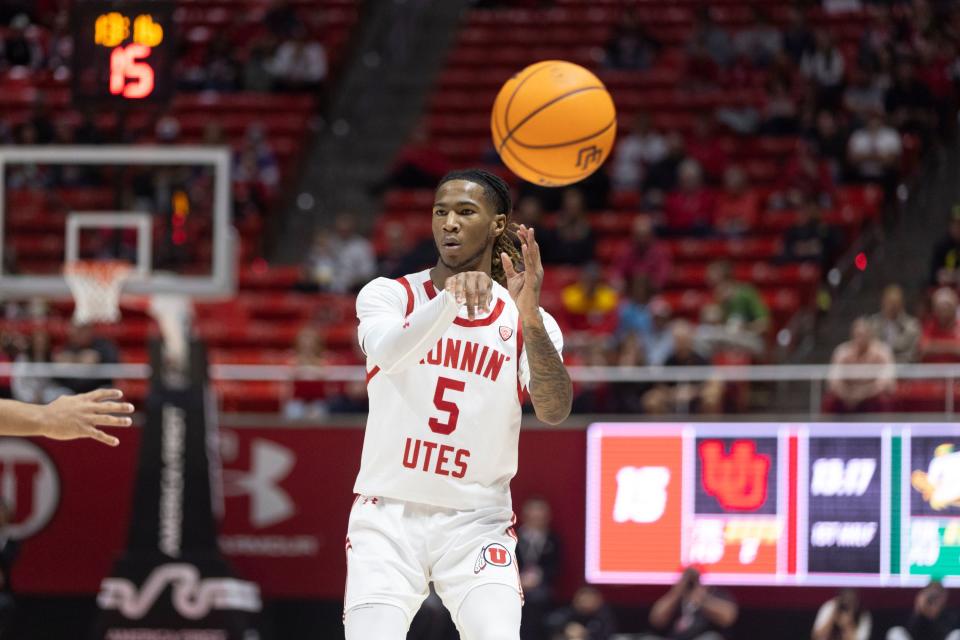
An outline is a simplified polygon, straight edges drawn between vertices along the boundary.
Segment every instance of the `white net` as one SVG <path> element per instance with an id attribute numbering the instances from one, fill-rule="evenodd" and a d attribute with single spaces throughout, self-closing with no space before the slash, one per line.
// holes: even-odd
<path id="1" fill-rule="evenodd" d="M 121 288 L 133 271 L 132 265 L 122 261 L 76 261 L 65 264 L 64 275 L 75 302 L 73 321 L 78 324 L 117 322 L 121 317 L 119 304 Z"/>

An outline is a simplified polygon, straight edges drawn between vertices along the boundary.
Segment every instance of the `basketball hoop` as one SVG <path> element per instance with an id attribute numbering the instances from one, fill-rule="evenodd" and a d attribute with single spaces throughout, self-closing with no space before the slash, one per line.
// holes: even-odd
<path id="1" fill-rule="evenodd" d="M 109 323 L 117 322 L 120 318 L 119 300 L 121 288 L 133 271 L 133 266 L 129 263 L 117 260 L 96 261 L 92 260 L 78 260 L 65 264 L 64 275 L 75 302 L 73 321 L 78 324 L 96 323 L 100 322 Z"/>

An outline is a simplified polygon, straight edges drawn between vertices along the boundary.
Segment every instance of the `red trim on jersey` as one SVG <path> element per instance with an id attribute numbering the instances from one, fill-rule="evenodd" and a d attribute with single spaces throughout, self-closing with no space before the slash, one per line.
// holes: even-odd
<path id="1" fill-rule="evenodd" d="M 505 307 L 505 302 L 501 299 L 497 299 L 493 309 L 488 317 L 471 320 L 458 317 L 454 318 L 454 324 L 464 327 L 476 327 L 489 326 L 498 319 Z"/>
<path id="2" fill-rule="evenodd" d="M 516 359 L 518 376 L 517 374 L 517 384 L 518 398 L 521 405 L 524 403 L 524 390 L 519 375 L 520 358 L 523 347 L 522 322 L 518 322 L 516 334 Z M 515 521 L 515 515 L 514 517 L 514 523 Z"/>
<path id="3" fill-rule="evenodd" d="M 454 318 L 454 324 L 464 327 L 475 327 L 488 326 L 498 319 L 505 307 L 504 301 L 498 298 L 490 315 L 485 318 L 471 320 L 458 317 Z M 431 300 L 436 297 L 437 292 L 432 280 L 428 279 L 423 283 L 424 289 L 428 296 Z"/>
<path id="4" fill-rule="evenodd" d="M 401 277 L 396 280 L 405 287 L 407 295 L 407 301 L 405 313 L 405 316 L 409 316 L 412 312 L 414 308 L 414 298 L 412 288 L 408 280 L 405 277 Z"/>
<path id="5" fill-rule="evenodd" d="M 346 602 L 349 580 L 349 551 L 352 550 L 352 544 L 348 535 L 345 541 L 345 556 L 347 569 L 345 577 L 344 592 L 344 604 Z M 342 616 L 342 620 L 345 624 L 345 618 L 347 612 L 345 606 Z M 360 497 L 358 494 L 355 499 L 354 504 Z"/>
<path id="6" fill-rule="evenodd" d="M 368 384 L 372 379 L 380 370 L 379 366 L 374 366 L 371 370 L 367 372 L 366 377 L 366 383 Z"/>

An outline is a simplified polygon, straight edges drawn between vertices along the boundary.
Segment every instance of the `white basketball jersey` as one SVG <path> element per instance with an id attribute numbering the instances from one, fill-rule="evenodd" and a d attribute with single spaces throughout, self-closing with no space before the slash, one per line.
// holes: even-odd
<path id="1" fill-rule="evenodd" d="M 455 509 L 510 505 L 509 482 L 516 473 L 522 397 L 529 378 L 518 311 L 507 290 L 494 282 L 491 308 L 468 320 L 465 307 L 447 312 L 428 339 L 420 338 L 412 357 L 401 370 L 386 372 L 367 354 L 369 407 L 360 470 L 354 489 L 357 494 L 384 497 Z M 361 348 L 370 337 L 374 321 L 381 327 L 400 324 L 407 329 L 411 313 L 438 297 L 427 270 L 395 280 L 379 278 L 366 285 L 357 298 Z M 559 353 L 563 348 L 557 321 L 541 310 L 545 327 Z M 391 321 L 384 323 L 384 317 L 391 314 Z"/>

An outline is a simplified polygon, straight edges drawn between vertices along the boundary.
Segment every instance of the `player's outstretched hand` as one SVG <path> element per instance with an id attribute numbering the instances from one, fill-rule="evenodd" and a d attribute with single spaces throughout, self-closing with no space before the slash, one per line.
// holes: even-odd
<path id="1" fill-rule="evenodd" d="M 458 303 L 467 305 L 468 319 L 474 319 L 478 310 L 488 310 L 492 299 L 492 287 L 493 281 L 490 275 L 479 271 L 458 273 L 448 278 L 445 283 L 445 289 L 453 294 Z"/>
<path id="2" fill-rule="evenodd" d="M 523 271 L 518 271 L 509 256 L 505 253 L 501 253 L 501 258 L 507 282 L 507 287 L 521 314 L 530 313 L 535 313 L 539 311 L 539 297 L 544 274 L 539 246 L 536 240 L 534 229 L 521 224 L 517 230 L 517 234 L 521 242 L 521 250 L 524 262 Z"/>
<path id="3" fill-rule="evenodd" d="M 42 408 L 42 418 L 41 435 L 59 440 L 69 440 L 83 438 L 91 438 L 111 446 L 116 446 L 120 443 L 117 438 L 101 431 L 96 427 L 128 427 L 133 423 L 130 417 L 114 414 L 130 414 L 135 410 L 132 404 L 118 401 L 123 397 L 122 391 L 115 389 L 98 389 L 88 393 L 60 397 Z"/>

